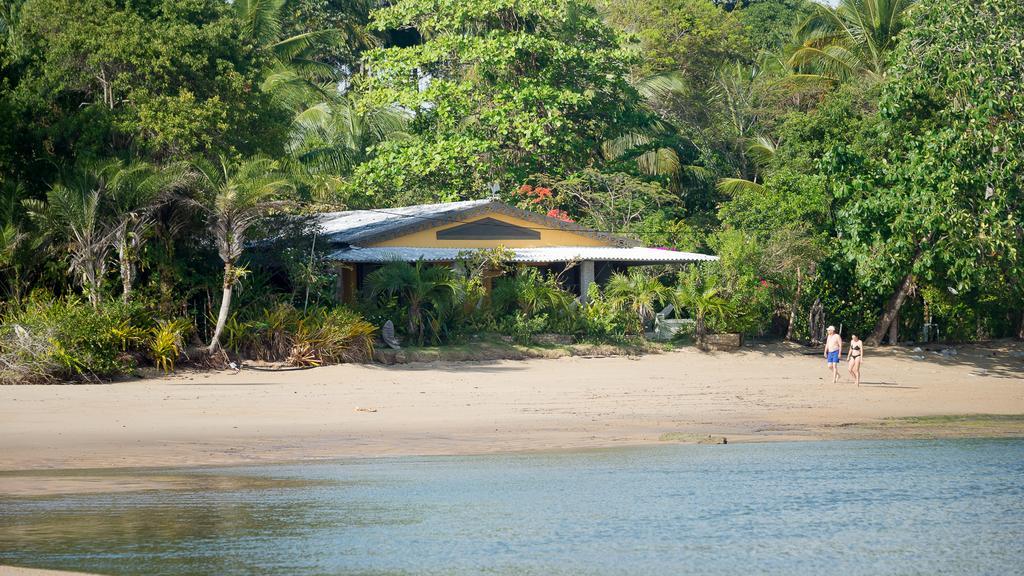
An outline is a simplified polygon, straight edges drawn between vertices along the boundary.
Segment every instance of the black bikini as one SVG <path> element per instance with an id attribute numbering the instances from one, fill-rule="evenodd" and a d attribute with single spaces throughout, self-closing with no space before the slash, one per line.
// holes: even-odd
<path id="1" fill-rule="evenodd" d="M 851 345 L 851 350 L 855 350 L 858 351 L 858 353 L 854 355 L 854 354 L 851 353 L 851 357 L 856 358 L 860 357 L 861 355 L 859 352 L 861 349 L 861 344 Z"/>

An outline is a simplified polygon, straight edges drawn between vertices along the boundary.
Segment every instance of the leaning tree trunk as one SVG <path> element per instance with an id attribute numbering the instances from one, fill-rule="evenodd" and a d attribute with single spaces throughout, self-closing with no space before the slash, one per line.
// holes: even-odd
<path id="1" fill-rule="evenodd" d="M 220 307 L 215 331 L 208 349 L 209 354 L 215 353 L 220 346 L 219 340 L 227 320 L 230 307 L 234 282 L 234 272 L 232 263 L 225 263 L 222 299 Z"/>
<path id="2" fill-rule="evenodd" d="M 897 311 L 889 327 L 888 336 L 888 341 L 890 345 L 894 345 L 898 344 L 898 333 L 900 320 L 899 319 L 899 311 Z"/>
<path id="3" fill-rule="evenodd" d="M 913 284 L 913 273 L 907 273 L 895 293 L 891 296 L 881 317 L 870 335 L 866 341 L 869 346 L 877 346 L 896 319 L 899 310 L 909 293 Z"/>
<path id="4" fill-rule="evenodd" d="M 914 280 L 913 270 L 921 256 L 923 247 L 931 242 L 934 237 L 934 232 L 928 234 L 918 245 L 908 267 L 909 269 L 896 291 L 890 298 L 883 313 L 866 342 L 870 346 L 878 346 L 887 331 L 896 319 L 899 310 L 912 289 Z"/>

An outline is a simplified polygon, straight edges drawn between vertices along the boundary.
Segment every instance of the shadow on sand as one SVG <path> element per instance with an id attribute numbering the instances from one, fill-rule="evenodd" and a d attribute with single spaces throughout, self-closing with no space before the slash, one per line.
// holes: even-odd
<path id="1" fill-rule="evenodd" d="M 971 368 L 970 375 L 1017 379 L 1024 379 L 1024 342 L 1011 339 L 1004 339 L 987 342 L 966 344 L 948 344 L 934 343 L 925 345 L 903 344 L 896 346 L 885 345 L 867 349 L 865 356 L 869 359 L 873 355 L 947 367 L 961 366 Z M 818 347 L 812 347 L 793 342 L 765 342 L 753 341 L 744 346 L 743 351 L 773 356 L 780 358 L 794 356 L 821 357 L 823 351 Z M 846 364 L 845 348 L 841 364 Z M 888 385 L 883 382 L 875 385 Z"/>

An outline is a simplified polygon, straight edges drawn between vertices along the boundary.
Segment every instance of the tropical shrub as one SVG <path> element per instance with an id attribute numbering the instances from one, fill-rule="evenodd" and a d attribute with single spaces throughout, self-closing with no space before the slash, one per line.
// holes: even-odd
<path id="1" fill-rule="evenodd" d="M 24 307 L 8 314 L 0 328 L 0 382 L 11 383 L 36 382 L 52 382 L 68 379 L 81 379 L 92 380 L 129 373 L 136 365 L 138 352 L 144 339 L 140 336 L 149 328 L 149 322 L 142 306 L 117 302 L 101 302 L 94 308 L 76 296 L 57 299 L 41 297 L 30 298 Z"/>
<path id="2" fill-rule="evenodd" d="M 167 321 L 159 321 L 156 327 L 152 328 L 149 346 L 150 357 L 157 368 L 165 372 L 173 372 L 177 361 L 184 351 L 184 335 L 193 328 L 190 321 L 183 318 L 173 320 Z"/>
<path id="3" fill-rule="evenodd" d="M 620 306 L 608 299 L 596 283 L 589 286 L 587 301 L 581 308 L 578 316 L 579 322 L 579 332 L 585 338 L 598 341 L 614 341 L 621 340 L 625 335 L 631 320 Z"/>
<path id="4" fill-rule="evenodd" d="M 528 318 L 536 314 L 547 313 L 553 315 L 564 315 L 569 309 L 574 297 L 560 287 L 556 278 L 552 275 L 545 276 L 535 267 L 521 267 L 514 274 L 497 280 L 492 294 L 492 305 L 496 313 L 500 315 L 512 314 L 517 312 Z"/>
<path id="5" fill-rule="evenodd" d="M 254 321 L 244 321 L 238 313 L 233 313 L 225 323 L 223 329 L 224 342 L 223 347 L 226 350 L 237 355 L 242 355 L 251 349 L 256 339 L 256 332 L 258 328 L 258 323 Z M 210 319 L 215 321 L 215 317 Z"/>
<path id="6" fill-rule="evenodd" d="M 290 352 L 288 356 L 288 363 L 297 366 L 316 366 L 335 363 L 364 361 L 373 357 L 374 339 L 377 328 L 358 314 L 345 308 L 334 308 L 317 310 L 302 318 L 294 335 Z"/>
<path id="7" fill-rule="evenodd" d="M 531 340 L 534 335 L 543 333 L 548 330 L 549 320 L 547 314 L 540 314 L 532 316 L 528 316 L 520 311 L 516 311 L 513 315 L 503 318 L 499 326 L 499 330 L 503 333 L 512 337 L 515 342 L 522 344 L 530 344 Z"/>
<path id="8" fill-rule="evenodd" d="M 267 360 L 281 360 L 288 356 L 292 347 L 293 334 L 298 332 L 303 319 L 302 314 L 291 305 L 286 303 L 279 303 L 275 306 L 263 310 L 259 318 L 254 321 L 255 332 L 251 341 L 251 347 L 248 352 L 252 357 Z"/>
<path id="9" fill-rule="evenodd" d="M 653 319 L 657 311 L 657 306 L 669 299 L 669 288 L 662 284 L 659 278 L 634 267 L 627 273 L 614 273 L 608 283 L 605 293 L 608 300 L 623 311 L 628 313 L 630 320 L 627 326 L 627 332 L 634 334 L 642 334 L 644 329 Z"/>
<path id="10" fill-rule="evenodd" d="M 403 262 L 391 262 L 369 274 L 366 279 L 366 289 L 369 297 L 380 305 L 394 302 L 405 309 L 406 317 L 405 330 L 421 346 L 429 336 L 431 343 L 439 343 L 450 330 L 449 322 L 454 318 L 454 313 L 463 296 L 456 275 L 450 268 L 432 265 L 419 261 L 414 264 Z"/>
<path id="11" fill-rule="evenodd" d="M 703 282 L 702 286 L 715 287 L 718 295 L 732 303 L 732 313 L 716 319 L 711 323 L 714 330 L 720 332 L 761 333 L 767 330 L 775 311 L 776 292 L 780 292 L 780 281 L 773 272 L 776 256 L 767 252 L 766 245 L 753 236 L 734 229 L 723 229 L 710 238 L 710 242 L 720 260 L 714 262 L 706 262 L 690 268 L 680 279 L 681 283 Z"/>
<path id="12" fill-rule="evenodd" d="M 726 319 L 731 317 L 734 309 L 734 304 L 721 296 L 719 287 L 702 285 L 691 275 L 679 285 L 671 295 L 673 306 L 678 310 L 688 310 L 694 321 L 694 336 L 698 342 L 702 342 L 708 332 L 708 322 L 718 322 L 718 325 L 725 326 Z"/>

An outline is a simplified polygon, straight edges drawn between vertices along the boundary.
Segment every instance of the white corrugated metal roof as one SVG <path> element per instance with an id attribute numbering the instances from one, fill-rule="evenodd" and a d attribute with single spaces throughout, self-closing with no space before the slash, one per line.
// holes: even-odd
<path id="1" fill-rule="evenodd" d="M 436 221 L 439 225 L 449 218 L 456 222 L 454 216 L 465 210 L 485 205 L 494 200 L 488 199 L 422 205 L 374 210 L 358 210 L 317 214 L 315 220 L 324 235 L 332 242 L 345 243 L 355 243 L 365 236 L 377 235 L 392 229 L 400 229 L 412 223 L 420 223 L 426 221 Z"/>
<path id="2" fill-rule="evenodd" d="M 606 232 L 592 230 L 573 222 L 565 222 L 555 218 L 508 205 L 496 199 L 478 200 L 377 209 L 324 213 L 315 216 L 314 221 L 327 241 L 335 245 L 354 245 L 374 243 L 420 230 L 428 229 L 450 223 L 468 222 L 476 217 L 492 213 L 504 214 L 535 223 L 538 229 L 562 230 L 598 239 L 610 245 L 625 246 L 639 245 L 635 240 Z"/>
<path id="3" fill-rule="evenodd" d="M 623 248 L 615 247 L 571 247 L 520 248 L 512 249 L 514 256 L 511 261 L 522 263 L 550 263 L 588 260 L 645 263 L 683 263 L 718 260 L 718 256 L 656 248 L 638 247 Z M 397 260 L 411 262 L 422 260 L 426 262 L 451 262 L 459 259 L 459 254 L 466 250 L 451 248 L 381 247 L 352 247 L 331 253 L 330 258 L 338 261 L 356 263 L 383 263 Z"/>

